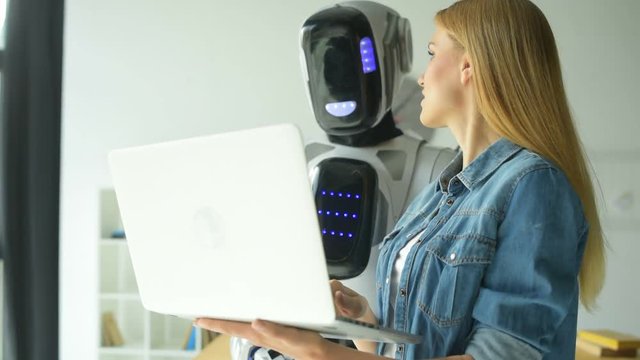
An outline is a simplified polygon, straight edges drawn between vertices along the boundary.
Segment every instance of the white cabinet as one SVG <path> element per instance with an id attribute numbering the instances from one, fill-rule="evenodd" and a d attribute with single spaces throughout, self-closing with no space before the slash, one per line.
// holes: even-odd
<path id="1" fill-rule="evenodd" d="M 150 312 L 143 308 L 139 295 L 127 247 L 126 240 L 110 238 L 112 231 L 119 227 L 120 223 L 115 195 L 111 188 L 100 192 L 101 214 L 101 225 L 99 245 L 99 312 L 98 316 L 101 329 L 99 360 L 162 360 L 195 358 L 202 347 L 202 335 L 200 330 L 195 332 L 195 350 L 183 350 L 184 341 L 189 336 L 191 321 Z M 124 344 L 117 346 L 105 346 L 102 338 L 103 326 L 102 315 L 106 312 L 112 312 Z"/>

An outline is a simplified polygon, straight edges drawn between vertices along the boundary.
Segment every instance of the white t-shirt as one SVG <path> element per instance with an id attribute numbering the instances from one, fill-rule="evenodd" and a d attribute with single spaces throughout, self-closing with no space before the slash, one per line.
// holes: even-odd
<path id="1" fill-rule="evenodd" d="M 390 299 L 395 299 L 398 291 L 399 283 L 402 271 L 406 261 L 406 258 L 412 247 L 415 245 L 426 229 L 425 229 L 409 241 L 399 252 L 394 264 L 390 281 Z M 395 358 L 396 346 L 395 344 L 386 344 L 384 349 L 383 356 L 391 358 Z M 390 305 L 389 314 L 390 324 L 394 324 L 395 314 L 395 301 L 390 301 Z"/>

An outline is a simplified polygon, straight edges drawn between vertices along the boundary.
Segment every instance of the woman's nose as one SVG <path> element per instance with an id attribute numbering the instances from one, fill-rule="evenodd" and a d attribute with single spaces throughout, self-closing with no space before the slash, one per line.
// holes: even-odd
<path id="1" fill-rule="evenodd" d="M 417 82 L 420 87 L 424 87 L 424 81 L 423 79 L 424 73 L 423 73 L 418 77 Z"/>

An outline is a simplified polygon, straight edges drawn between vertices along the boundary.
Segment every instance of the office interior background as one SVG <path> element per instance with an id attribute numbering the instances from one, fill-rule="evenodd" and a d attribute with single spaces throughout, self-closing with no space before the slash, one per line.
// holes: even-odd
<path id="1" fill-rule="evenodd" d="M 306 16 L 332 3 L 324 0 L 234 1 L 193 0 L 181 1 L 159 0 L 66 0 L 64 6 L 60 158 L 59 301 L 59 359 L 97 359 L 100 345 L 100 283 L 101 193 L 112 187 L 106 160 L 110 149 L 291 121 L 301 128 L 306 140 L 323 136 L 308 105 L 299 64 L 298 33 Z M 557 39 L 567 92 L 579 132 L 593 166 L 601 193 L 601 214 L 609 246 L 606 282 L 595 313 L 580 309 L 578 328 L 609 328 L 640 335 L 640 260 L 640 191 L 636 182 L 640 177 L 640 72 L 637 67 L 640 62 L 640 0 L 532 0 L 545 12 Z M 452 3 L 444 0 L 419 1 L 379 1 L 393 8 L 411 21 L 414 51 L 412 78 L 416 79 L 428 63 L 427 42 L 434 29 L 432 18 L 436 11 Z M 431 142 L 435 146 L 456 147 L 455 140 L 447 129 L 437 129 Z"/>

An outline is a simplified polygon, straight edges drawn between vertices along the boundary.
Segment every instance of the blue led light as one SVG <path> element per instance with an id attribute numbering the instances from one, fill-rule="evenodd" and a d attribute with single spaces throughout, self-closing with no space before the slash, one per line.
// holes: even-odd
<path id="1" fill-rule="evenodd" d="M 333 230 L 328 230 L 325 228 L 322 229 L 322 234 L 324 235 L 329 234 L 335 236 L 353 238 L 354 236 L 354 234 L 350 232 L 346 232 Z"/>
<path id="2" fill-rule="evenodd" d="M 347 198 L 350 198 L 351 196 L 351 194 L 349 193 L 347 193 Z"/>
<path id="3" fill-rule="evenodd" d="M 322 214 L 322 210 L 318 210 L 318 214 Z"/>
<path id="4" fill-rule="evenodd" d="M 352 216 L 354 219 L 357 218 L 356 214 L 353 214 Z"/>
<path id="5" fill-rule="evenodd" d="M 348 214 L 346 213 L 344 213 L 344 217 L 348 217 Z"/>
<path id="6" fill-rule="evenodd" d="M 335 216 L 339 216 L 339 212 L 335 212 Z"/>
<path id="7" fill-rule="evenodd" d="M 341 197 L 342 197 L 342 193 L 338 193 L 338 196 Z"/>
<path id="8" fill-rule="evenodd" d="M 322 195 L 326 195 L 326 191 L 322 191 Z"/>
<path id="9" fill-rule="evenodd" d="M 377 69 L 375 53 L 371 39 L 368 37 L 363 37 L 360 42 L 360 49 L 363 71 L 365 74 L 373 72 Z"/>
<path id="10" fill-rule="evenodd" d="M 360 197 L 360 196 L 356 194 L 355 197 L 357 199 L 361 198 Z"/>
<path id="11" fill-rule="evenodd" d="M 330 196 L 334 196 L 334 192 L 330 192 Z"/>
<path id="12" fill-rule="evenodd" d="M 330 215 L 330 211 L 326 211 L 326 215 Z"/>
<path id="13" fill-rule="evenodd" d="M 350 100 L 349 101 L 335 102 L 327 103 L 325 106 L 325 110 L 330 114 L 336 117 L 344 117 L 349 115 L 353 113 L 357 107 L 357 102 Z"/>

